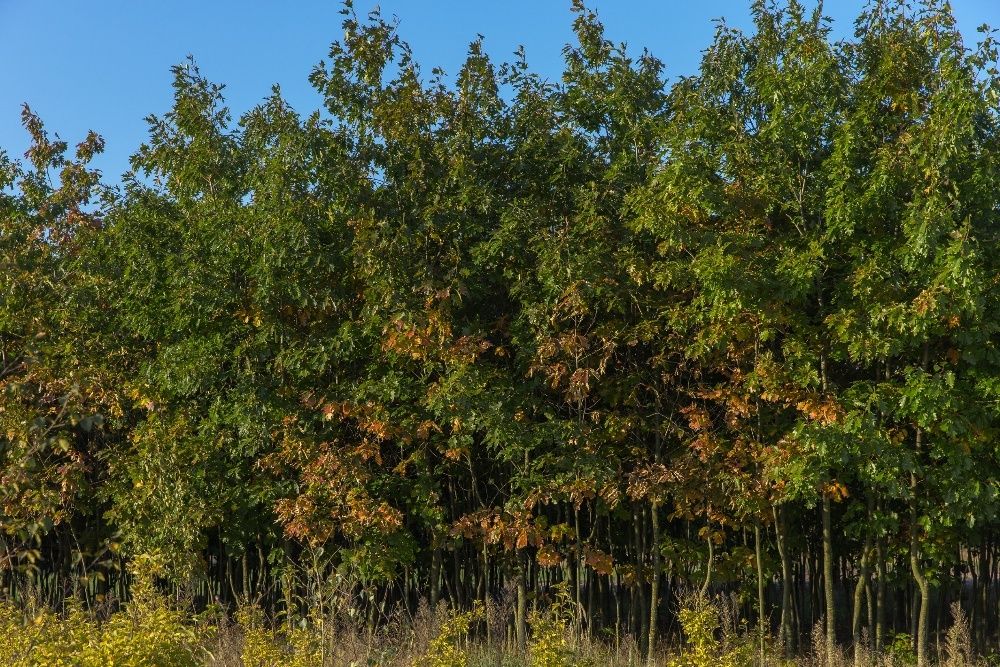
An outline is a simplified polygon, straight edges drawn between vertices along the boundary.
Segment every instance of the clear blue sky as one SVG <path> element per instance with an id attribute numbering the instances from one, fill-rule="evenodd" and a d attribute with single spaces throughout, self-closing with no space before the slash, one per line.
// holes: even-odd
<path id="1" fill-rule="evenodd" d="M 97 163 L 111 182 L 127 167 L 128 156 L 145 137 L 144 116 L 166 112 L 170 104 L 170 66 L 193 54 L 207 78 L 226 84 L 226 97 L 236 117 L 266 97 L 273 83 L 281 84 L 285 97 L 302 113 L 318 108 L 320 102 L 306 78 L 340 33 L 340 0 L 297 0 L 293 2 L 238 0 L 0 0 L 0 148 L 19 158 L 28 144 L 19 123 L 19 104 L 27 101 L 62 138 L 75 144 L 89 128 L 100 132 L 107 141 L 107 152 Z M 533 69 L 554 79 L 561 73 L 561 48 L 571 38 L 569 0 L 355 0 L 359 15 L 379 3 L 384 14 L 400 18 L 400 34 L 410 42 L 426 73 L 435 65 L 454 73 L 464 56 L 468 42 L 482 32 L 488 52 L 498 61 L 506 59 L 522 43 Z M 646 47 L 666 63 L 668 77 L 693 73 L 713 31 L 713 19 L 724 17 L 731 25 L 749 27 L 748 0 L 592 0 L 587 4 L 598 11 L 612 40 L 627 42 L 635 53 Z M 975 28 L 984 22 L 1000 27 L 1000 0 L 953 0 L 953 8 L 968 42 L 976 40 Z M 847 34 L 864 0 L 826 0 L 824 7 L 838 34 Z"/>

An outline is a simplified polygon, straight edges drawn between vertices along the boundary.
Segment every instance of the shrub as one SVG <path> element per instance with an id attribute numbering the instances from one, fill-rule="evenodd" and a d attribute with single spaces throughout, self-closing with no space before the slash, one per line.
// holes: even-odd
<path id="1" fill-rule="evenodd" d="M 470 659 L 468 652 L 461 644 L 463 639 L 467 637 L 472 623 L 480 619 L 483 615 L 482 609 L 478 604 L 472 611 L 455 614 L 444 621 L 438 633 L 430 642 L 426 653 L 414 663 L 414 667 L 469 667 Z"/>
<path id="2" fill-rule="evenodd" d="M 193 617 L 170 607 L 167 601 L 157 593 L 153 581 L 154 571 L 143 566 L 138 572 L 133 587 L 133 599 L 125 608 L 102 623 L 89 616 L 75 604 L 71 604 L 65 614 L 59 615 L 47 608 L 31 604 L 20 610 L 8 602 L 0 603 L 0 633 L 5 639 L 0 645 L 0 664 L 12 667 L 108 667 L 195 667 L 204 664 L 207 653 L 203 647 L 212 630 L 195 623 Z"/>
<path id="3" fill-rule="evenodd" d="M 531 632 L 529 644 L 530 667 L 569 667 L 575 664 L 573 646 L 570 640 L 570 629 L 575 616 L 575 607 L 566 587 L 562 584 L 556 586 L 556 597 L 554 603 L 543 612 L 533 611 L 529 617 Z"/>
<path id="4" fill-rule="evenodd" d="M 667 663 L 668 667 L 742 667 L 753 662 L 751 646 L 747 643 L 737 644 L 732 647 L 726 647 L 715 637 L 720 625 L 719 611 L 707 597 L 697 595 L 687 599 L 679 614 L 679 618 L 686 640 L 685 644 L 680 655 L 671 658 Z"/>
<path id="5" fill-rule="evenodd" d="M 236 620 L 243 637 L 241 657 L 243 667 L 271 667 L 282 664 L 285 657 L 275 632 L 267 626 L 263 613 L 256 605 L 244 605 L 239 608 L 236 614 Z"/>

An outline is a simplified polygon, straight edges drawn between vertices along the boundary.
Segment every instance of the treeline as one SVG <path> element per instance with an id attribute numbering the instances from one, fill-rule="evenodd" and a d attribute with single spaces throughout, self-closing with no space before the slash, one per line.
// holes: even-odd
<path id="1" fill-rule="evenodd" d="M 563 78 L 551 81 L 531 71 L 522 53 L 495 66 L 476 40 L 457 76 L 421 70 L 393 24 L 376 13 L 360 18 L 346 4 L 343 36 L 310 76 L 324 109 L 301 117 L 278 91 L 234 122 L 217 86 L 189 62 L 174 69 L 174 107 L 149 119 L 149 134 L 120 183 L 108 184 L 88 164 L 104 145 L 95 133 L 73 148 L 49 135 L 27 106 L 22 119 L 33 143 L 24 160 L 0 162 L 0 557 L 7 596 L 31 585 L 52 600 L 128 595 L 123 563 L 142 553 L 204 603 L 254 596 L 277 616 L 296 617 L 309 590 L 334 581 L 357 594 L 357 610 L 374 625 L 395 608 L 511 597 L 511 635 L 524 644 L 526 613 L 562 581 L 577 608 L 581 631 L 630 633 L 647 648 L 677 628 L 672 599 L 679 590 L 735 591 L 762 631 L 778 635 L 790 652 L 820 622 L 830 643 L 886 645 L 898 632 L 913 634 L 920 665 L 955 600 L 964 604 L 981 650 L 998 642 L 1000 554 L 998 427 L 1000 423 L 1000 82 L 992 32 L 972 49 L 964 43 L 946 3 L 873 0 L 857 20 L 853 38 L 835 41 L 821 12 L 797 3 L 754 2 L 751 34 L 720 24 L 697 74 L 668 85 L 661 61 L 608 41 L 595 14 L 574 2 L 576 43 L 566 47 Z"/>

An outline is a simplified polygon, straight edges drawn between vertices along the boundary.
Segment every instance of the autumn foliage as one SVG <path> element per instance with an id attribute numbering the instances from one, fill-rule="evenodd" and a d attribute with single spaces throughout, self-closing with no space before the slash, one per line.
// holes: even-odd
<path id="1" fill-rule="evenodd" d="M 526 649 L 530 622 L 558 585 L 573 608 L 575 633 L 627 633 L 646 653 L 682 625 L 697 643 L 693 664 L 730 655 L 713 640 L 714 613 L 704 608 L 678 618 L 671 599 L 681 589 L 736 593 L 747 617 L 792 652 L 820 622 L 830 656 L 838 645 L 887 649 L 896 633 L 909 633 L 920 666 L 953 601 L 964 603 L 973 642 L 982 649 L 997 638 L 1000 381 L 1000 81 L 993 33 L 986 28 L 975 46 L 959 33 L 947 3 L 873 0 L 858 18 L 854 36 L 836 41 L 820 10 L 793 1 L 753 3 L 754 29 L 746 33 L 721 22 L 696 74 L 670 82 L 655 56 L 609 42 L 596 15 L 576 1 L 562 78 L 547 80 L 531 70 L 523 52 L 495 65 L 477 39 L 458 73 L 421 69 L 393 22 L 344 7 L 343 34 L 309 76 L 323 106 L 303 116 L 277 90 L 237 120 L 192 60 L 174 68 L 174 106 L 149 120 L 149 134 L 118 183 L 89 166 L 104 140 L 92 133 L 74 148 L 50 135 L 26 105 L 22 121 L 33 142 L 23 160 L 0 158 L 0 578 L 9 597 L 30 584 L 50 603 L 129 596 L 128 564 L 143 556 L 164 564 L 161 583 L 185 588 L 195 605 L 253 599 L 270 618 L 294 623 L 332 582 L 352 593 L 352 612 L 373 632 L 395 609 L 447 602 L 457 610 L 509 598 L 508 633 L 470 614 L 451 628 L 454 634 L 495 632 Z M 433 655 L 452 656 L 450 638 Z"/>

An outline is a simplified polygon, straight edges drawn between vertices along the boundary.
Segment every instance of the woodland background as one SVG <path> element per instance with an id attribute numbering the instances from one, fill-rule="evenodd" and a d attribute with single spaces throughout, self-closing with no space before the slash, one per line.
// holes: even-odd
<path id="1" fill-rule="evenodd" d="M 27 105 L 22 120 L 33 141 L 24 160 L 0 159 L 0 579 L 7 599 L 112 606 L 131 598 L 137 564 L 197 609 L 251 602 L 269 618 L 292 627 L 336 607 L 373 633 L 395 613 L 508 601 L 498 624 L 472 622 L 474 632 L 517 649 L 530 641 L 529 617 L 553 601 L 569 607 L 576 634 L 632 639 L 641 654 L 679 634 L 676 595 L 728 595 L 752 629 L 796 654 L 819 623 L 825 650 L 858 645 L 882 652 L 899 635 L 920 666 L 961 608 L 974 646 L 985 655 L 1000 641 L 1000 544 L 998 540 L 1000 388 L 1000 89 L 994 33 L 985 27 L 974 45 L 959 33 L 946 3 L 874 0 L 858 18 L 854 37 L 835 42 L 820 11 L 795 2 L 755 2 L 752 34 L 720 25 L 698 74 L 668 86 L 657 58 L 608 42 L 596 14 L 575 3 L 576 43 L 566 46 L 562 80 L 543 80 L 520 55 L 494 65 L 475 41 L 457 78 L 418 67 L 392 21 L 344 8 L 343 36 L 310 75 L 325 108 L 300 116 L 278 91 L 240 119 L 230 117 L 221 90 L 190 61 L 174 68 L 174 107 L 154 117 L 122 183 L 107 183 L 87 164 L 104 146 L 93 132 L 74 146 L 50 135 Z"/>

